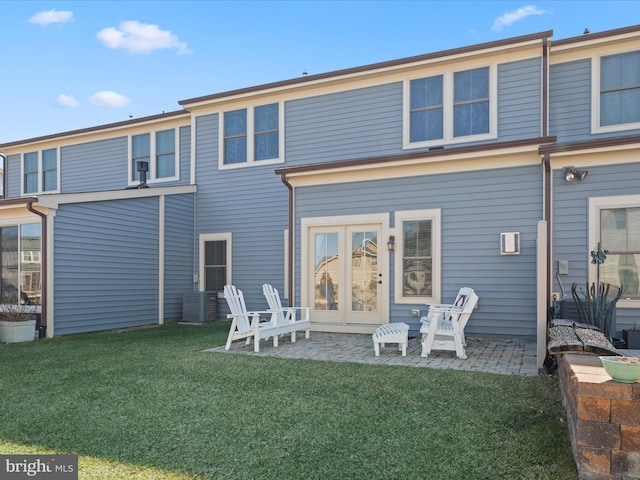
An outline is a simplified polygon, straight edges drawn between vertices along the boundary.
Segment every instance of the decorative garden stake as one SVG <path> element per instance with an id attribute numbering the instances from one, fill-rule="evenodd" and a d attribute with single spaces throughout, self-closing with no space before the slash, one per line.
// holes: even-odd
<path id="1" fill-rule="evenodd" d="M 603 333 L 608 340 L 612 341 L 615 331 L 611 331 L 611 324 L 613 315 L 617 301 L 621 298 L 623 291 L 623 286 L 619 287 L 617 293 L 611 301 L 607 301 L 610 289 L 610 284 L 601 285 L 600 280 L 600 266 L 606 260 L 606 256 L 609 252 L 598 243 L 596 249 L 590 252 L 592 258 L 591 263 L 596 265 L 596 282 L 590 285 L 587 283 L 585 292 L 577 292 L 577 283 L 573 283 L 571 291 L 576 305 L 581 322 L 595 327 Z M 578 293 L 582 294 L 583 298 L 581 299 Z"/>

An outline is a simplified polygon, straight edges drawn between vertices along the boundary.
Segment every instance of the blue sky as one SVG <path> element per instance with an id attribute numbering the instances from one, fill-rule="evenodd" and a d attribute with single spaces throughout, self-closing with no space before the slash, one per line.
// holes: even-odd
<path id="1" fill-rule="evenodd" d="M 181 109 L 177 101 L 254 85 L 298 77 L 304 72 L 315 74 L 553 29 L 555 39 L 580 36 L 587 27 L 592 33 L 640 23 L 640 1 L 338 1 L 123 1 L 4 1 L 0 2 L 0 50 L 3 69 L 0 92 L 0 144 Z"/>

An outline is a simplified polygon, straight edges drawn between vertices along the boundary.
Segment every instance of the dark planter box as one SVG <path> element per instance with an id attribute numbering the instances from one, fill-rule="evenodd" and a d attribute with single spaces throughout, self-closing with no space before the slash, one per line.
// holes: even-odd
<path id="1" fill-rule="evenodd" d="M 623 330 L 623 336 L 627 349 L 640 350 L 640 330 Z"/>

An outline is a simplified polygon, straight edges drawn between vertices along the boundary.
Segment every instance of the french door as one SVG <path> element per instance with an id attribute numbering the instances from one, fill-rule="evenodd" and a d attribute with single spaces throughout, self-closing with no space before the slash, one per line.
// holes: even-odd
<path id="1" fill-rule="evenodd" d="M 310 227 L 307 232 L 307 258 L 309 263 L 306 272 L 306 292 L 307 304 L 313 308 L 312 321 L 316 326 L 337 327 L 336 331 L 365 331 L 367 326 L 375 326 L 384 323 L 388 300 L 388 276 L 386 242 L 382 238 L 383 225 L 374 223 L 342 224 Z"/>

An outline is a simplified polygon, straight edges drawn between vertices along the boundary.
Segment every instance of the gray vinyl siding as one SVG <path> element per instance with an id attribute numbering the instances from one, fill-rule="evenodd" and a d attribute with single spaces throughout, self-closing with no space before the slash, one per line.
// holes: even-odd
<path id="1" fill-rule="evenodd" d="M 470 335 L 490 335 L 524 337 L 534 337 L 536 332 L 536 246 L 537 224 L 542 215 L 542 201 L 539 188 L 542 180 L 540 166 L 524 167 L 438 175 L 308 187 L 296 189 L 296 270 L 300 272 L 300 218 L 307 217 L 393 212 L 403 210 L 441 208 L 442 232 L 442 297 L 443 302 L 453 301 L 460 287 L 469 286 L 475 289 L 479 296 L 479 307 L 474 313 L 465 331 Z M 419 319 L 410 316 L 411 309 L 419 308 L 424 315 L 426 305 L 393 304 L 393 283 L 390 289 L 391 306 L 389 320 L 409 323 L 413 332 L 419 328 Z M 500 232 L 520 231 L 522 254 L 514 256 L 500 256 Z M 391 258 L 392 273 L 401 260 L 398 248 Z M 297 299 L 300 294 L 298 277 Z"/>
<path id="2" fill-rule="evenodd" d="M 165 196 L 165 244 L 164 301 L 164 319 L 176 319 L 182 317 L 182 294 L 194 291 L 193 274 L 197 272 L 194 256 L 195 251 L 194 240 L 194 194 Z"/>
<path id="3" fill-rule="evenodd" d="M 405 153 L 402 147 L 402 98 L 403 90 L 402 81 L 376 86 L 300 99 L 287 102 L 285 110 L 286 154 L 287 165 L 295 165 L 399 154 Z M 541 133 L 541 58 L 534 58 L 498 65 L 498 142 L 538 137 Z M 496 140 L 469 143 L 491 143 Z"/>
<path id="4" fill-rule="evenodd" d="M 285 106 L 286 158 L 287 166 L 365 157 L 396 154 L 402 152 L 402 82 L 388 84 L 306 98 L 287 102 Z"/>
<path id="5" fill-rule="evenodd" d="M 559 277 L 567 299 L 571 299 L 571 285 L 575 282 L 584 289 L 588 279 L 588 271 L 590 259 L 590 253 L 597 245 L 588 245 L 589 215 L 589 197 L 605 197 L 621 195 L 640 195 L 640 185 L 637 180 L 640 176 L 640 163 L 589 167 L 589 174 L 582 182 L 565 183 L 560 170 L 554 171 L 553 182 L 554 186 L 553 209 L 553 291 L 562 292 L 556 274 L 559 260 L 569 260 L 569 274 Z M 632 326 L 638 319 L 639 309 L 617 308 L 616 321 L 618 330 Z"/>
<path id="6" fill-rule="evenodd" d="M 2 192 L 5 194 L 5 198 L 13 198 L 21 196 L 21 161 L 22 155 L 18 154 L 7 156 L 7 171 L 3 173 L 6 175 L 7 192 Z"/>
<path id="7" fill-rule="evenodd" d="M 67 146 L 60 149 L 61 181 L 61 193 L 70 193 L 115 190 L 127 188 L 128 182 L 128 136 L 121 137 Z"/>
<path id="8" fill-rule="evenodd" d="M 217 138 L 218 126 L 217 115 L 198 117 L 196 124 L 198 143 L 196 151 L 197 159 L 197 234 L 222 233 L 232 232 L 232 282 L 244 292 L 248 308 L 254 310 L 265 310 L 267 306 L 262 291 L 262 283 L 273 283 L 282 293 L 284 280 L 284 233 L 288 223 L 288 190 L 279 177 L 274 175 L 274 165 L 256 166 L 219 171 Z M 226 312 L 226 304 L 223 300 L 220 305 L 221 314 Z"/>
<path id="9" fill-rule="evenodd" d="M 550 134 L 558 137 L 559 143 L 585 140 L 590 138 L 591 122 L 591 59 L 585 59 L 550 66 L 549 94 L 549 124 Z"/>
<path id="10" fill-rule="evenodd" d="M 591 101 L 592 67 L 591 58 L 551 65 L 550 70 L 549 89 L 550 93 L 549 116 L 550 135 L 557 136 L 557 143 L 582 141 L 606 137 L 618 137 L 640 133 L 639 129 L 596 134 L 591 135 Z"/>
<path id="11" fill-rule="evenodd" d="M 55 334 L 59 335 L 153 324 L 158 324 L 158 303 L 159 297 L 158 198 L 145 198 L 65 205 L 59 207 L 55 220 L 54 251 L 54 302 Z"/>
<path id="12" fill-rule="evenodd" d="M 185 185 L 186 184 L 190 184 L 191 162 L 191 129 L 190 125 L 185 127 L 180 127 L 179 132 L 180 164 L 180 179 L 177 183 Z"/>
<path id="13" fill-rule="evenodd" d="M 541 58 L 533 58 L 525 60 L 501 64 L 498 67 L 498 129 L 500 141 L 517 140 L 541 136 L 541 91 L 542 85 Z"/>

